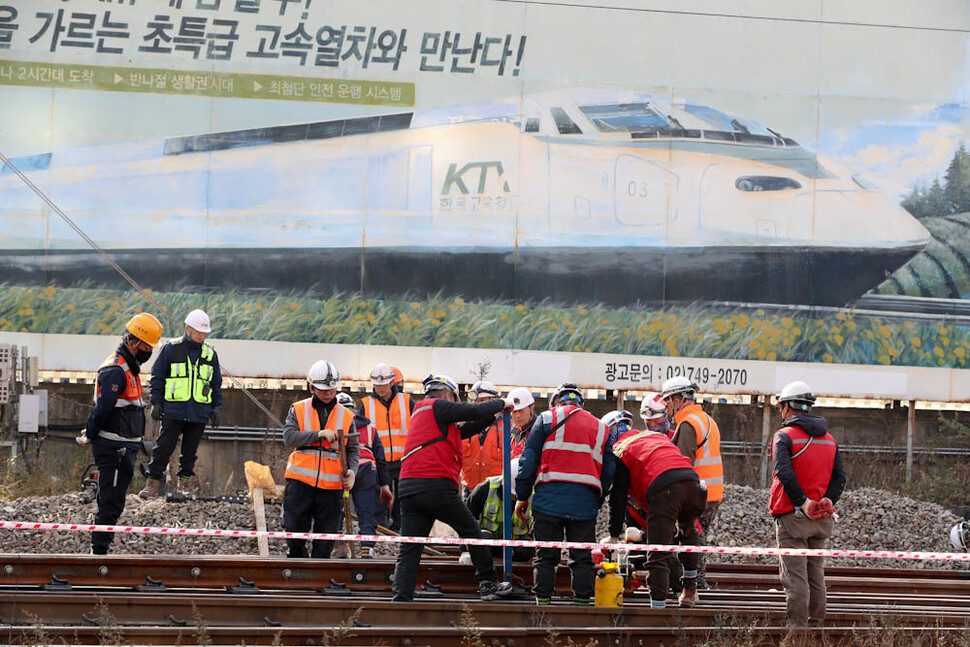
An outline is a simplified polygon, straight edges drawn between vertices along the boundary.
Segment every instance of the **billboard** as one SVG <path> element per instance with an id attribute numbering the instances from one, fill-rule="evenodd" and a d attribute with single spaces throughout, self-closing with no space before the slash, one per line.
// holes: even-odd
<path id="1" fill-rule="evenodd" d="M 968 9 L 953 3 L 857 2 L 833 8 L 812 3 L 753 2 L 741 12 L 693 2 L 585 5 L 517 2 L 324 3 L 320 0 L 0 1 L 0 277 L 0 331 L 108 335 L 139 309 L 160 312 L 168 330 L 178 331 L 184 311 L 205 307 L 220 338 L 369 345 L 458 347 L 746 360 L 846 363 L 961 368 L 970 360 L 964 297 L 970 293 L 970 160 L 962 142 L 968 129 Z"/>

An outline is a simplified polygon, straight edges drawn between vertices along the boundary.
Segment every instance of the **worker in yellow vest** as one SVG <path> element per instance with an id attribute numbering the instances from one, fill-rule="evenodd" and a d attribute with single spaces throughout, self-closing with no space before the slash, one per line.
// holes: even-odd
<path id="1" fill-rule="evenodd" d="M 359 461 L 359 448 L 354 426 L 355 412 L 338 403 L 336 395 L 340 377 L 336 367 L 326 360 L 319 360 L 311 366 L 306 379 L 312 397 L 296 402 L 290 407 L 283 430 L 283 439 L 286 446 L 292 448 L 286 468 L 282 526 L 287 532 L 337 533 L 341 517 L 343 491 L 353 489 Z M 329 558 L 333 548 L 333 541 L 314 540 L 309 556 L 315 558 Z M 289 558 L 308 558 L 305 539 L 287 539 Z M 344 443 L 344 467 L 340 454 L 340 434 Z"/>
<path id="2" fill-rule="evenodd" d="M 720 433 L 717 423 L 696 402 L 697 385 L 686 377 L 678 376 L 664 382 L 660 396 L 667 408 L 667 412 L 675 431 L 671 440 L 690 461 L 707 489 L 707 507 L 698 519 L 701 529 L 699 545 L 705 545 L 708 528 L 716 516 L 724 491 L 723 467 L 720 448 Z M 701 589 L 707 589 L 705 561 L 702 554 L 696 586 Z"/>
<path id="3" fill-rule="evenodd" d="M 372 394 L 362 398 L 358 413 L 371 421 L 384 448 L 393 499 L 389 522 L 387 510 L 383 505 L 377 505 L 377 519 L 379 524 L 385 525 L 395 532 L 400 531 L 401 520 L 398 488 L 402 461 L 407 433 L 414 406 L 409 394 L 403 393 L 395 382 L 396 378 L 393 368 L 384 362 L 375 366 L 370 375 L 373 388 Z"/>

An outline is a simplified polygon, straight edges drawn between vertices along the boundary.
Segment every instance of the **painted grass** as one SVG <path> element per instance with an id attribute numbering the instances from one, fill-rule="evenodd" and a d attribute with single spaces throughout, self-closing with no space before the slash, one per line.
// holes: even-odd
<path id="1" fill-rule="evenodd" d="M 241 293 L 212 294 L 152 293 L 169 314 L 161 314 L 166 336 L 180 334 L 183 314 L 199 306 L 213 318 L 214 338 L 336 343 L 544 350 L 743 359 L 966 368 L 970 365 L 970 328 L 939 322 L 899 322 L 842 311 L 829 318 L 807 317 L 802 313 L 779 314 L 745 310 L 725 311 L 696 306 L 655 309 L 643 307 L 617 308 L 466 302 L 462 298 L 438 296 L 420 300 L 372 300 L 349 294 L 319 300 L 298 294 L 259 296 Z M 46 333 L 113 334 L 120 332 L 127 318 L 140 310 L 158 311 L 152 303 L 127 291 L 92 288 L 23 287 L 0 285 L 0 330 Z"/>

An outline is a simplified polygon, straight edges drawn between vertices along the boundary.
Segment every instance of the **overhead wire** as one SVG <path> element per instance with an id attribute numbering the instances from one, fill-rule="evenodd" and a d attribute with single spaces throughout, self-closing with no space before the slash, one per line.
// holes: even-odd
<path id="1" fill-rule="evenodd" d="M 95 251 L 99 256 L 119 274 L 137 291 L 157 308 L 162 313 L 171 318 L 171 314 L 168 309 L 156 299 L 152 292 L 144 288 L 129 274 L 103 249 L 41 189 L 28 178 L 7 156 L 0 152 L 0 161 L 8 168 Z M 220 371 L 263 412 L 269 420 L 279 427 L 283 427 L 283 423 L 266 407 L 220 362 Z"/>

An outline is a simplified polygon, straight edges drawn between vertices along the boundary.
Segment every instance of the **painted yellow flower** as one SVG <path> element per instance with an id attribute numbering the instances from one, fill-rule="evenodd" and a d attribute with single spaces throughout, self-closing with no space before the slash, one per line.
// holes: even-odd
<path id="1" fill-rule="evenodd" d="M 920 348 L 921 346 L 921 341 L 919 337 L 918 337 L 913 336 L 910 340 L 910 344 L 915 348 Z"/>
<path id="2" fill-rule="evenodd" d="M 823 361 L 829 363 L 833 362 L 834 358 L 831 353 L 824 353 L 822 357 Z"/>

